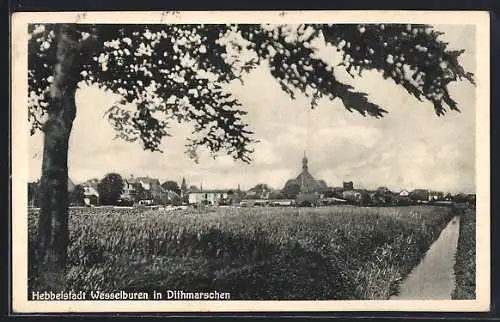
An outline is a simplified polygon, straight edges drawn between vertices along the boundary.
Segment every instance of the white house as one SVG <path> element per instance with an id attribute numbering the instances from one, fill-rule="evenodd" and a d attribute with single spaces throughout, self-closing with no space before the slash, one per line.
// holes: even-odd
<path id="1" fill-rule="evenodd" d="M 444 199 L 444 193 L 439 191 L 429 191 L 429 201 L 435 200 L 439 200 Z"/>
<path id="2" fill-rule="evenodd" d="M 409 195 L 409 191 L 405 189 L 404 189 L 400 191 L 399 194 L 401 197 L 408 197 Z"/>
<path id="3" fill-rule="evenodd" d="M 161 188 L 160 182 L 158 179 L 147 177 L 135 177 L 132 175 L 128 178 L 123 180 L 123 185 L 121 197 L 123 199 L 133 199 L 137 184 L 140 184 L 144 190 L 151 192 L 153 196 L 160 199 L 164 189 Z"/>
<path id="4" fill-rule="evenodd" d="M 123 180 L 123 185 L 121 197 L 123 199 L 131 199 L 133 198 L 135 189 L 134 185 L 136 182 L 136 180 L 132 178 L 128 179 Z"/>
<path id="5" fill-rule="evenodd" d="M 98 192 L 94 187 L 90 186 L 84 186 L 84 195 L 87 196 L 94 196 L 99 197 L 99 193 Z"/>
<path id="6" fill-rule="evenodd" d="M 88 206 L 92 204 L 97 204 L 97 203 L 99 199 L 99 194 L 97 190 L 97 186 L 99 181 L 96 179 L 91 179 L 82 184 L 84 191 L 84 204 Z"/>
<path id="7" fill-rule="evenodd" d="M 227 190 L 205 190 L 201 191 L 193 191 L 189 192 L 188 197 L 188 201 L 190 205 L 199 204 L 206 204 L 215 205 L 219 204 L 222 200 L 227 200 L 229 195 Z"/>

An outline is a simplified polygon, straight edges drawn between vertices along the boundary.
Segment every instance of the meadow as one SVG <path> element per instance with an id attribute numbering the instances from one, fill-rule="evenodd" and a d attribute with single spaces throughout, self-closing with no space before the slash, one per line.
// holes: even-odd
<path id="1" fill-rule="evenodd" d="M 316 208 L 218 208 L 214 210 L 188 210 L 180 211 L 121 209 L 98 209 L 94 208 L 71 210 L 69 220 L 70 234 L 69 263 L 65 278 L 67 290 L 142 291 L 173 289 L 188 291 L 208 291 L 231 292 L 231 299 L 264 299 L 341 300 L 388 299 L 397 289 L 398 283 L 409 273 L 453 216 L 451 207 L 417 206 L 383 208 L 346 206 L 333 206 Z M 45 290 L 36 279 L 35 243 L 37 232 L 37 213 L 29 212 L 29 290 Z"/>

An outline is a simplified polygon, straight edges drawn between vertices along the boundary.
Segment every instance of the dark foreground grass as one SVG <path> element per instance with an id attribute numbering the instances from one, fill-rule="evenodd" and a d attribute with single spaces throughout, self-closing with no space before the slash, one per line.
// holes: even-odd
<path id="1" fill-rule="evenodd" d="M 105 291 L 164 291 L 173 289 L 196 292 L 210 291 L 229 292 L 232 299 L 300 299 L 304 300 L 325 299 L 387 299 L 396 291 L 398 282 L 410 272 L 453 216 L 449 208 L 424 206 L 388 208 L 368 208 L 341 206 L 315 209 L 275 208 L 219 209 L 215 212 L 197 213 L 169 213 L 159 210 L 71 210 L 69 223 L 70 229 L 69 265 L 64 277 L 67 290 L 80 291 L 100 290 Z M 34 258 L 37 215 L 29 214 L 29 291 L 50 291 L 46 285 L 39 285 L 36 274 L 37 264 Z"/>
<path id="2" fill-rule="evenodd" d="M 460 228 L 456 256 L 456 260 L 454 268 L 456 279 L 456 287 L 452 295 L 452 299 L 462 300 L 463 299 L 476 299 L 476 215 L 475 209 L 460 209 Z"/>

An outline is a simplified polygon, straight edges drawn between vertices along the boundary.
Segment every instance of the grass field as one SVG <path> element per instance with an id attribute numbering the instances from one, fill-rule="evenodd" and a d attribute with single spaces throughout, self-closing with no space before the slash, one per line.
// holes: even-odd
<path id="1" fill-rule="evenodd" d="M 460 300 L 467 299 L 476 299 L 476 227 L 476 212 L 472 209 L 461 210 L 460 223 L 460 233 L 457 247 L 456 262 L 454 267 L 456 279 L 456 287 L 451 298 Z"/>
<path id="2" fill-rule="evenodd" d="M 176 289 L 187 291 L 210 291 L 231 292 L 231 299 L 388 299 L 397 288 L 397 283 L 410 272 L 452 217 L 450 207 L 420 206 L 383 208 L 368 208 L 345 206 L 321 208 L 219 208 L 216 212 L 192 211 L 167 212 L 160 210 L 125 210 L 97 209 L 71 210 L 69 222 L 70 232 L 69 267 L 65 277 L 68 290 L 141 291 Z M 29 290 L 44 290 L 34 275 L 36 264 L 33 254 L 35 245 L 37 216 L 33 212 L 29 216 Z"/>

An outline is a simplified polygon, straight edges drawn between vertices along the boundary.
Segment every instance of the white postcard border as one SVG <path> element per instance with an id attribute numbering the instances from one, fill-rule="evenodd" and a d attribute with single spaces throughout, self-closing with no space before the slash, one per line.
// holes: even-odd
<path id="1" fill-rule="evenodd" d="M 332 11 L 251 11 L 230 11 L 170 12 L 51 12 L 13 13 L 12 18 L 12 122 L 11 126 L 12 142 L 12 228 L 12 302 L 14 313 L 91 312 L 252 312 L 279 311 L 416 311 L 459 312 L 488 311 L 490 304 L 490 156 L 489 146 L 490 73 L 489 12 L 471 11 Z M 476 26 L 476 73 L 477 78 L 476 95 L 476 182 L 477 204 L 476 263 L 477 278 L 476 300 L 461 300 L 443 301 L 439 300 L 411 301 L 402 300 L 370 301 L 59 301 L 27 301 L 27 195 L 26 190 L 28 162 L 28 128 L 26 104 L 27 82 L 27 45 L 28 41 L 27 24 L 32 23 L 63 23 L 79 23 L 236 23 L 284 23 L 288 24 L 312 22 L 317 23 L 412 23 L 439 24 L 467 24 Z"/>

